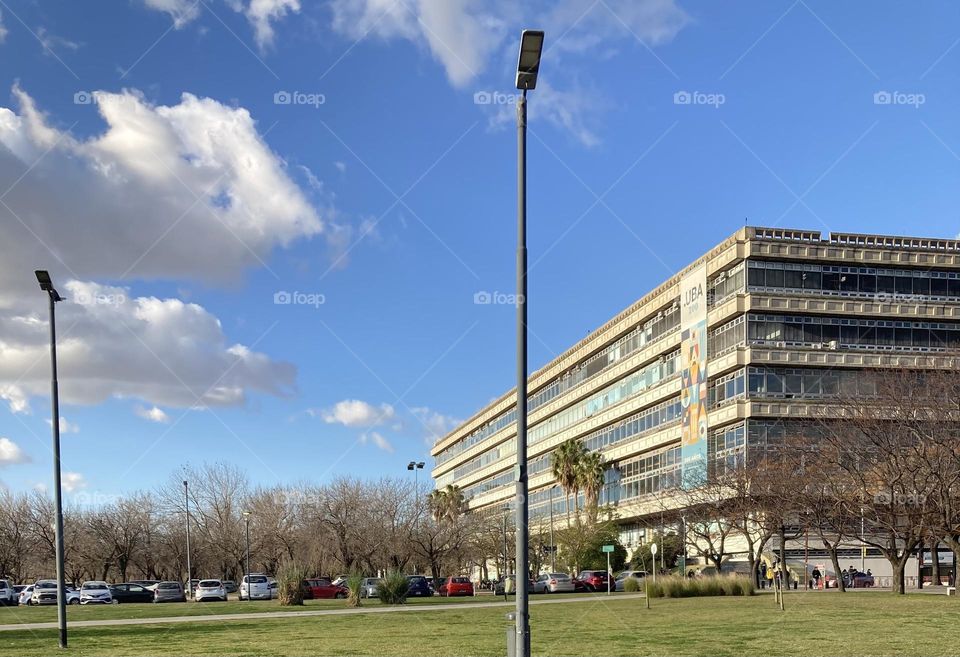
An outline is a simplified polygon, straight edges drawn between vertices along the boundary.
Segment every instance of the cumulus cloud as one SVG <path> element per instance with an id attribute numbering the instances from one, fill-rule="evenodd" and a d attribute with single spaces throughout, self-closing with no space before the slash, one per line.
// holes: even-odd
<path id="1" fill-rule="evenodd" d="M 410 409 L 412 413 L 426 430 L 425 440 L 430 444 L 432 444 L 447 434 L 462 421 L 453 417 L 441 414 L 427 407 L 417 407 Z"/>
<path id="2" fill-rule="evenodd" d="M 289 14 L 299 13 L 300 9 L 300 0 L 226 0 L 227 6 L 233 10 L 244 15 L 254 30 L 254 38 L 258 46 L 262 50 L 272 44 L 275 35 L 273 24 Z M 170 15 L 178 29 L 197 18 L 200 14 L 199 8 L 202 4 L 196 0 L 143 0 L 147 8 L 164 12 Z"/>
<path id="3" fill-rule="evenodd" d="M 18 445 L 8 438 L 4 437 L 0 437 L 0 467 L 16 464 L 26 463 L 30 461 L 29 457 Z"/>
<path id="4" fill-rule="evenodd" d="M 379 432 L 371 431 L 360 436 L 360 442 L 364 444 L 372 443 L 378 448 L 386 452 L 391 453 L 395 451 L 391 443 L 382 435 Z"/>
<path id="5" fill-rule="evenodd" d="M 285 163 L 265 144 L 247 110 L 225 106 L 214 100 L 184 94 L 179 105 L 153 106 L 132 90 L 119 93 L 94 92 L 92 96 L 107 129 L 83 142 L 52 126 L 27 93 L 14 86 L 19 112 L 0 106 L 0 189 L 10 189 L 0 203 L 0 228 L 6 242 L 19 245 L 0 261 L 0 307 L 5 293 L 24 291 L 32 284 L 23 273 L 46 261 L 61 279 L 65 273 L 79 280 L 110 278 L 233 280 L 246 268 L 263 264 L 273 249 L 322 232 L 323 224 L 315 209 L 285 171 Z"/>
<path id="6" fill-rule="evenodd" d="M 79 433 L 79 426 L 71 422 L 65 417 L 61 416 L 59 420 L 60 434 Z M 46 419 L 45 422 L 52 427 L 52 419 Z"/>
<path id="7" fill-rule="evenodd" d="M 396 416 L 395 409 L 389 404 L 383 403 L 378 407 L 361 400 L 352 399 L 340 401 L 331 408 L 320 412 L 320 415 L 325 422 L 332 424 L 336 423 L 351 427 L 370 427 L 384 424 L 392 420 Z"/>
<path id="8" fill-rule="evenodd" d="M 74 404 L 97 404 L 109 398 L 130 398 L 156 405 L 179 407 L 243 405 L 250 390 L 284 397 L 294 392 L 296 373 L 293 364 L 271 360 L 268 356 L 227 340 L 218 319 L 201 306 L 176 299 L 132 296 L 128 288 L 109 287 L 90 282 L 68 281 L 59 290 L 67 301 L 58 306 L 58 361 L 61 372 L 71 373 L 59 381 L 62 401 Z M 13 412 L 26 410 L 14 401 L 48 393 L 49 372 L 36 364 L 48 361 L 48 330 L 44 315 L 33 302 L 25 300 L 0 310 L 0 382 Z"/>
<path id="9" fill-rule="evenodd" d="M 598 3 L 593 0 L 562 0 L 553 4 L 553 10 L 546 14 L 546 25 L 550 33 L 561 37 L 549 46 L 560 51 L 581 53 L 589 51 L 602 55 L 612 55 L 610 48 L 625 42 L 639 39 L 647 46 L 651 47 L 669 43 L 690 21 L 690 15 L 679 6 L 676 0 L 607 0 Z"/>
<path id="10" fill-rule="evenodd" d="M 62 487 L 66 492 L 71 493 L 87 487 L 87 483 L 83 475 L 77 472 L 63 472 L 61 476 L 61 483 Z"/>
<path id="11" fill-rule="evenodd" d="M 170 419 L 167 413 L 155 406 L 148 408 L 141 406 L 136 406 L 135 411 L 136 415 L 151 422 L 160 423 L 169 423 Z"/>
<path id="12" fill-rule="evenodd" d="M 175 27 L 179 29 L 199 16 L 200 10 L 200 3 L 196 0 L 144 0 L 145 4 L 148 8 L 164 12 L 170 15 L 174 22 Z"/>

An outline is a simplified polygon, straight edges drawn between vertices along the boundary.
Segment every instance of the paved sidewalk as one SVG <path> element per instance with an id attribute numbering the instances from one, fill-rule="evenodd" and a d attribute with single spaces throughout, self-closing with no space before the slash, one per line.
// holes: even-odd
<path id="1" fill-rule="evenodd" d="M 421 611 L 450 611 L 460 609 L 471 609 L 497 607 L 506 608 L 515 608 L 515 601 L 501 602 L 476 602 L 475 603 L 402 605 L 389 607 L 351 608 L 307 611 L 271 612 L 164 617 L 154 618 L 117 619 L 69 621 L 68 627 L 73 628 L 136 625 L 171 624 L 218 621 L 234 621 L 360 614 L 409 613 Z M 618 600 L 643 598 L 643 594 L 628 594 L 620 593 L 610 597 L 601 595 L 583 596 L 578 595 L 562 596 L 552 596 L 530 600 L 530 605 L 559 604 L 593 602 L 598 604 L 608 600 Z M 40 622 L 0 625 L 0 633 L 5 631 L 57 629 L 57 622 Z"/>

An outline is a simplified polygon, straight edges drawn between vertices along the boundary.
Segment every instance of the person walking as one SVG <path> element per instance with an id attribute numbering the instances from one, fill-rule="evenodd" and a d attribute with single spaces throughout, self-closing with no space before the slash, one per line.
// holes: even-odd
<path id="1" fill-rule="evenodd" d="M 820 580 L 822 575 L 818 568 L 815 567 L 812 572 L 812 576 L 815 590 L 820 588 Z"/>
<path id="2" fill-rule="evenodd" d="M 761 589 L 766 588 L 767 572 L 767 567 L 766 562 L 761 561 L 760 568 L 760 585 Z"/>

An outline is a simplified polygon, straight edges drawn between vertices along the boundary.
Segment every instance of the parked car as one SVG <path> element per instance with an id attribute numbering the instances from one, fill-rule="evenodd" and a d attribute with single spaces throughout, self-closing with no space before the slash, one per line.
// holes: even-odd
<path id="1" fill-rule="evenodd" d="M 17 595 L 14 587 L 7 579 L 0 579 L 0 605 L 4 605 L 4 606 L 17 604 Z"/>
<path id="2" fill-rule="evenodd" d="M 87 581 L 82 584 L 80 590 L 80 604 L 84 605 L 89 604 L 112 604 L 113 600 L 109 585 L 105 581 Z"/>
<path id="3" fill-rule="evenodd" d="M 31 595 L 27 603 L 29 605 L 53 605 L 57 604 L 58 592 L 58 585 L 56 580 L 38 580 L 33 587 Z M 65 597 L 67 604 L 80 604 L 80 593 L 67 585 Z"/>
<path id="4" fill-rule="evenodd" d="M 140 580 L 131 580 L 127 583 L 136 584 L 141 586 L 145 588 L 151 589 L 157 585 L 161 580 L 142 579 Z"/>
<path id="5" fill-rule="evenodd" d="M 374 598 L 378 596 L 378 586 L 381 581 L 379 578 L 364 578 L 361 587 L 361 596 L 367 598 Z"/>
<path id="6" fill-rule="evenodd" d="M 349 576 L 347 575 L 340 575 L 332 581 L 332 584 L 339 586 L 346 586 L 347 581 Z"/>
<path id="7" fill-rule="evenodd" d="M 606 591 L 609 579 L 609 574 L 603 570 L 583 570 L 577 577 L 584 585 L 588 591 Z M 612 590 L 612 581 L 611 588 Z"/>
<path id="8" fill-rule="evenodd" d="M 252 574 L 242 577 L 239 593 L 239 600 L 250 600 L 261 599 L 268 600 L 272 598 L 272 594 L 267 576 L 263 574 Z"/>
<path id="9" fill-rule="evenodd" d="M 426 577 L 421 575 L 412 575 L 407 577 L 409 585 L 408 592 L 408 597 L 432 597 L 433 592 Z"/>
<path id="10" fill-rule="evenodd" d="M 564 573 L 546 573 L 539 576 L 534 584 L 534 593 L 548 593 L 575 592 L 575 586 L 572 578 L 568 575 Z"/>
<path id="11" fill-rule="evenodd" d="M 207 579 L 200 580 L 195 591 L 194 598 L 196 602 L 201 602 L 210 600 L 223 601 L 227 601 L 227 594 L 224 588 L 222 581 L 218 579 Z"/>
<path id="12" fill-rule="evenodd" d="M 647 572 L 642 570 L 636 571 L 622 571 L 616 578 L 614 584 L 614 591 L 621 592 L 625 590 L 625 583 L 627 579 L 634 579 L 639 582 L 647 576 Z"/>
<path id="13" fill-rule="evenodd" d="M 312 578 L 303 581 L 304 590 L 310 599 L 329 599 L 333 598 L 340 599 L 346 598 L 349 594 L 349 590 L 346 586 L 335 584 L 327 578 Z"/>
<path id="14" fill-rule="evenodd" d="M 115 603 L 143 603 L 155 601 L 155 592 L 144 586 L 136 583 L 135 582 L 115 584 L 110 587 L 111 594 Z"/>
<path id="15" fill-rule="evenodd" d="M 31 600 L 34 587 L 33 585 L 27 585 L 21 590 L 18 600 L 18 605 L 29 605 Z"/>
<path id="16" fill-rule="evenodd" d="M 278 581 L 274 578 L 268 576 L 268 585 L 270 590 L 271 598 L 277 598 L 279 593 L 279 588 Z"/>
<path id="17" fill-rule="evenodd" d="M 474 588 L 472 583 L 468 577 L 450 577 L 443 582 L 439 589 L 439 595 L 443 597 L 466 596 L 474 596 Z"/>
<path id="18" fill-rule="evenodd" d="M 154 586 L 153 591 L 154 596 L 152 600 L 156 603 L 169 602 L 186 602 L 187 598 L 182 585 L 176 581 L 162 581 Z"/>
<path id="19" fill-rule="evenodd" d="M 233 593 L 238 593 L 238 586 L 236 582 L 232 580 L 224 580 L 223 583 L 225 589 L 228 594 Z"/>
<path id="20" fill-rule="evenodd" d="M 27 585 L 14 585 L 13 588 L 15 594 L 14 599 L 14 604 L 17 604 L 19 600 L 19 597 L 22 593 L 27 587 Z"/>
<path id="21" fill-rule="evenodd" d="M 200 581 L 199 579 L 191 579 L 189 584 L 184 584 L 183 586 L 186 592 L 189 593 L 195 590 Z"/>
<path id="22" fill-rule="evenodd" d="M 495 585 L 494 590 L 495 595 L 501 596 L 504 595 L 504 589 L 505 581 L 510 583 L 507 587 L 509 589 L 508 594 L 516 594 L 515 575 L 509 575 L 504 578 L 503 577 L 498 580 Z M 527 590 L 528 594 L 534 593 L 534 582 L 531 580 L 527 580 Z"/>

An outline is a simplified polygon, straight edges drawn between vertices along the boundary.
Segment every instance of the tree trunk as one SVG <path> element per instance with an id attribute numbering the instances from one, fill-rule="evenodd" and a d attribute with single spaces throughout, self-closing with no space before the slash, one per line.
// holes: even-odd
<path id="1" fill-rule="evenodd" d="M 941 576 L 939 560 L 939 548 L 940 540 L 935 538 L 931 546 L 931 555 L 932 585 L 938 586 L 941 585 Z"/>
<path id="2" fill-rule="evenodd" d="M 823 543 L 829 554 L 834 570 L 835 577 L 837 582 L 838 591 L 842 592 L 846 592 L 846 587 L 842 577 L 838 554 L 836 545 L 831 544 L 827 541 L 823 539 Z"/>
<path id="3" fill-rule="evenodd" d="M 905 574 L 906 558 L 900 559 L 892 559 L 888 557 L 888 560 L 893 568 L 893 576 L 892 589 L 895 594 L 905 594 Z"/>
<path id="4" fill-rule="evenodd" d="M 790 583 L 790 578 L 787 566 L 785 547 L 786 536 L 785 535 L 785 529 L 781 528 L 779 535 L 780 544 L 779 549 L 780 566 L 782 574 L 782 582 L 785 588 L 788 588 Z"/>

